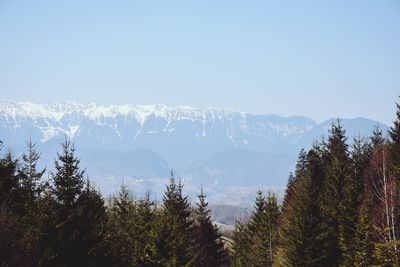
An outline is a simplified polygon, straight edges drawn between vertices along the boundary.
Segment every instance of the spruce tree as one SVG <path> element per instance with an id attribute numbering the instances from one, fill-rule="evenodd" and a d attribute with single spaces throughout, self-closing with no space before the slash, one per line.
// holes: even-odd
<path id="1" fill-rule="evenodd" d="M 19 178 L 17 174 L 18 160 L 14 158 L 10 151 L 0 158 L 0 207 L 9 211 L 17 215 L 22 214 L 24 210 L 24 205 L 21 190 Z M 2 144 L 0 144 L 0 153 L 2 148 Z"/>
<path id="2" fill-rule="evenodd" d="M 320 266 L 323 259 L 321 256 L 321 232 L 320 222 L 321 218 L 320 211 L 320 199 L 324 181 L 323 170 L 323 166 L 321 156 L 321 150 L 318 144 L 315 144 L 313 148 L 306 154 L 300 152 L 298 163 L 296 167 L 295 185 L 292 190 L 291 197 L 287 198 L 286 207 L 283 207 L 283 213 L 279 223 L 280 227 L 280 246 L 277 261 L 277 266 Z"/>
<path id="3" fill-rule="evenodd" d="M 22 189 L 23 194 L 26 201 L 26 209 L 28 212 L 32 212 L 36 210 L 36 202 L 40 195 L 43 189 L 44 185 L 42 181 L 42 177 L 47 169 L 38 170 L 37 164 L 40 158 L 40 153 L 36 149 L 36 144 L 30 139 L 27 144 L 28 151 L 22 155 L 22 165 L 19 170 L 19 177 Z"/>
<path id="4" fill-rule="evenodd" d="M 101 225 L 103 221 L 105 209 L 101 198 L 97 192 L 91 188 L 89 184 L 85 184 L 83 179 L 84 171 L 80 169 L 79 165 L 80 161 L 75 157 L 75 150 L 73 146 L 67 139 L 62 145 L 63 151 L 55 162 L 55 168 L 56 172 L 52 174 L 52 195 L 49 199 L 50 203 L 45 206 L 50 207 L 54 210 L 54 214 L 49 213 L 48 216 L 53 220 L 47 228 L 42 238 L 45 239 L 44 258 L 48 261 L 42 264 L 44 265 L 78 266 L 82 265 L 89 266 L 96 262 L 94 258 L 99 256 L 96 251 L 97 241 L 102 239 L 102 234 Z"/>
<path id="5" fill-rule="evenodd" d="M 326 174 L 324 189 L 321 205 L 322 219 L 321 225 L 323 232 L 320 234 L 322 247 L 321 253 L 322 263 L 325 266 L 338 266 L 341 262 L 344 251 L 347 255 L 348 235 L 348 224 L 346 210 L 346 190 L 350 192 L 349 185 L 349 174 L 348 167 L 350 164 L 348 147 L 344 129 L 339 122 L 332 124 L 329 137 L 326 146 L 325 159 L 325 176 Z"/>
<path id="6" fill-rule="evenodd" d="M 170 182 L 167 187 L 163 199 L 163 215 L 166 222 L 164 226 L 166 231 L 163 233 L 167 233 L 166 240 L 166 246 L 163 250 L 166 266 L 191 266 L 194 260 L 193 251 L 193 220 L 191 217 L 191 211 L 187 197 L 188 196 L 183 196 L 183 186 L 180 181 L 176 184 L 174 172 L 172 170 L 171 173 Z"/>
<path id="7" fill-rule="evenodd" d="M 232 256 L 233 266 L 240 267 L 249 266 L 251 263 L 251 239 L 250 232 L 248 228 L 248 224 L 239 220 L 235 222 L 235 227 L 233 237 Z"/>
<path id="8" fill-rule="evenodd" d="M 371 142 L 369 143 L 359 138 L 354 140 L 352 151 L 352 159 L 351 170 L 352 176 L 357 185 L 355 197 L 357 197 L 356 201 L 358 202 L 357 219 L 355 230 L 353 248 L 353 257 L 354 266 L 368 266 L 372 265 L 373 259 L 372 255 L 373 249 L 373 242 L 372 233 L 373 231 L 371 222 L 372 198 L 372 193 L 369 189 L 365 179 L 367 168 L 371 159 L 372 147 L 382 143 L 382 133 L 379 128 L 375 128 L 373 136 L 370 138 Z M 346 260 L 350 263 L 350 258 Z"/>
<path id="9" fill-rule="evenodd" d="M 0 266 L 29 266 L 31 263 L 30 255 L 26 255 L 26 247 L 24 243 L 24 228 L 21 218 L 24 214 L 24 200 L 22 197 L 19 178 L 17 174 L 18 160 L 14 158 L 10 151 L 4 155 L 0 155 Z M 3 147 L 3 143 L 0 140 L 0 153 Z"/>
<path id="10" fill-rule="evenodd" d="M 227 266 L 229 259 L 220 235 L 216 226 L 213 225 L 211 219 L 211 210 L 207 208 L 208 204 L 205 199 L 205 196 L 202 188 L 199 196 L 198 194 L 199 201 L 200 202 L 196 203 L 197 207 L 195 211 L 195 220 L 196 222 L 195 227 L 194 258 L 194 262 L 193 266 L 203 267 L 214 267 Z"/>
<path id="11" fill-rule="evenodd" d="M 84 171 L 79 168 L 80 161 L 75 155 L 75 149 L 73 143 L 72 145 L 70 141 L 66 140 L 62 144 L 63 151 L 61 154 L 57 153 L 58 158 L 54 163 L 56 172 L 52 174 L 52 177 L 54 189 L 54 194 L 61 213 L 68 213 L 70 209 L 72 209 L 81 193 L 84 185 Z"/>
<path id="12" fill-rule="evenodd" d="M 349 172 L 344 178 L 342 209 L 342 220 L 339 227 L 340 233 L 340 237 L 339 242 L 342 253 L 342 256 L 340 264 L 343 266 L 348 266 L 353 265 L 357 248 L 356 245 L 356 236 L 359 212 L 363 193 L 364 172 L 369 161 L 369 145 L 360 137 L 356 137 L 353 142 L 349 167 Z"/>
<path id="13" fill-rule="evenodd" d="M 18 174 L 20 186 L 21 196 L 23 199 L 23 213 L 20 217 L 24 230 L 24 238 L 23 242 L 25 245 L 25 254 L 31 256 L 29 257 L 38 260 L 38 244 L 40 237 L 40 212 L 38 208 L 38 204 L 40 200 L 42 191 L 44 190 L 44 184 L 42 180 L 42 177 L 45 172 L 45 169 L 39 171 L 37 165 L 40 158 L 40 153 L 36 150 L 35 145 L 30 139 L 27 143 L 28 151 L 22 155 L 21 165 L 18 170 Z"/>
<path id="14" fill-rule="evenodd" d="M 137 258 L 134 258 L 136 249 L 135 242 L 135 237 L 132 232 L 133 226 L 133 222 L 136 211 L 136 206 L 132 199 L 129 195 L 129 191 L 126 185 L 122 185 L 118 193 L 118 197 L 114 197 L 111 201 L 108 213 L 107 240 L 108 257 L 110 258 L 113 266 L 134 266 L 137 262 Z"/>
<path id="15" fill-rule="evenodd" d="M 75 231 L 79 233 L 79 237 L 77 237 L 75 251 L 77 251 L 77 258 L 80 258 L 79 264 L 86 266 L 97 266 L 102 265 L 107 262 L 105 256 L 108 249 L 105 245 L 106 231 L 106 211 L 103 198 L 90 182 L 88 178 L 81 193 L 77 201 L 76 208 L 73 215 L 76 216 L 76 224 Z"/>
<path id="16" fill-rule="evenodd" d="M 396 117 L 394 121 L 392 126 L 389 131 L 390 143 L 391 161 L 393 170 L 393 174 L 398 178 L 396 179 L 400 181 L 400 105 L 396 104 L 397 109 L 396 112 Z"/>

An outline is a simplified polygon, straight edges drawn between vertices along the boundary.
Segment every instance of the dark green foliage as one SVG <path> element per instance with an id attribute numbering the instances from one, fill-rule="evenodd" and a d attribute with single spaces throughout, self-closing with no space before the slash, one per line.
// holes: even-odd
<path id="1" fill-rule="evenodd" d="M 129 195 L 129 191 L 126 186 L 122 186 L 118 197 L 113 199 L 108 214 L 108 225 L 107 244 L 108 254 L 113 266 L 157 266 L 155 240 L 157 236 L 155 226 L 156 216 L 154 204 L 150 199 L 148 193 L 144 198 L 137 201 L 133 200 Z"/>
<path id="2" fill-rule="evenodd" d="M 35 145 L 37 145 L 30 140 L 27 144 L 28 151 L 22 155 L 22 165 L 19 170 L 18 173 L 20 181 L 22 193 L 23 193 L 26 207 L 25 208 L 27 213 L 32 212 L 34 213 L 37 212 L 36 201 L 40 198 L 41 193 L 44 189 L 44 185 L 42 181 L 42 177 L 45 173 L 45 169 L 41 170 L 37 170 L 37 165 L 40 158 L 40 153 L 36 150 Z"/>
<path id="3" fill-rule="evenodd" d="M 263 195 L 261 191 L 258 191 L 256 198 L 255 207 L 248 224 L 237 223 L 234 236 L 233 259 L 234 266 L 243 266 L 247 265 L 254 266 L 271 266 L 274 262 L 277 249 L 278 225 L 280 215 L 280 211 L 275 194 L 269 193 L 267 198 Z"/>
<path id="4" fill-rule="evenodd" d="M 103 224 L 105 220 L 105 209 L 103 200 L 98 193 L 90 185 L 88 181 L 85 185 L 83 178 L 84 171 L 79 169 L 79 161 L 75 156 L 73 147 L 67 140 L 62 144 L 63 150 L 62 154 L 58 154 L 58 160 L 55 161 L 55 167 L 56 171 L 52 176 L 52 182 L 53 186 L 41 204 L 43 209 L 47 210 L 48 214 L 43 214 L 42 220 L 48 224 L 43 226 L 42 240 L 41 244 L 42 252 L 42 264 L 56 266 L 92 266 L 101 260 L 101 243 L 104 238 Z"/>
<path id="5" fill-rule="evenodd" d="M 360 267 L 364 267 L 371 266 L 374 260 L 373 257 L 374 246 L 373 237 L 373 231 L 371 223 L 371 197 L 366 192 L 364 202 L 360 208 L 358 220 L 356 228 L 355 243 L 354 242 L 355 247 L 354 266 Z"/>
<path id="6" fill-rule="evenodd" d="M 340 233 L 340 246 L 342 253 L 341 266 L 349 266 L 353 263 L 356 256 L 356 237 L 357 225 L 359 221 L 359 207 L 361 206 L 364 178 L 364 171 L 369 163 L 370 157 L 370 149 L 369 144 L 360 138 L 356 138 L 353 143 L 351 159 L 349 163 L 349 172 L 345 177 L 345 182 L 343 188 L 343 201 L 341 206 L 343 214 L 342 220 L 339 227 Z"/>
<path id="7" fill-rule="evenodd" d="M 396 112 L 396 117 L 393 123 L 393 125 L 389 131 L 390 141 L 391 158 L 393 165 L 393 170 L 395 174 L 396 175 L 400 175 L 400 105 L 396 104 L 397 109 Z"/>
<path id="8" fill-rule="evenodd" d="M 70 209 L 73 209 L 75 205 L 78 198 L 82 192 L 82 189 L 84 185 L 84 170 L 81 170 L 79 166 L 80 160 L 75 157 L 75 148 L 70 142 L 66 140 L 62 145 L 63 151 L 61 154 L 58 154 L 58 159 L 54 161 L 56 173 L 52 175 L 53 185 L 53 191 L 60 213 L 68 213 Z"/>
<path id="9" fill-rule="evenodd" d="M 164 217 L 165 223 L 162 227 L 165 234 L 166 246 L 163 251 L 167 266 L 192 266 L 194 259 L 193 243 L 194 237 L 193 220 L 191 217 L 191 211 L 187 197 L 187 196 L 184 197 L 182 192 L 183 186 L 180 181 L 176 183 L 173 170 L 171 172 L 170 182 L 167 188 L 163 200 L 163 212 L 162 216 Z"/>
<path id="10" fill-rule="evenodd" d="M 108 213 L 107 238 L 107 246 L 108 254 L 111 259 L 114 266 L 132 266 L 135 264 L 137 259 L 133 257 L 137 248 L 135 241 L 135 237 L 131 231 L 134 219 L 136 208 L 132 200 L 129 196 L 129 192 L 126 186 L 122 186 L 118 193 L 118 197 L 112 199 Z"/>
<path id="11" fill-rule="evenodd" d="M 23 202 L 19 180 L 19 176 L 17 174 L 18 160 L 14 159 L 10 151 L 0 158 L 0 206 L 18 215 L 23 213 Z M 0 151 L 1 153 L 2 144 L 0 147 Z"/>
<path id="12" fill-rule="evenodd" d="M 296 169 L 295 186 L 293 186 L 291 194 L 285 197 L 286 200 L 284 204 L 282 217 L 280 221 L 280 239 L 281 244 L 278 255 L 278 266 L 319 266 L 323 260 L 320 256 L 321 243 L 320 236 L 321 231 L 320 226 L 321 217 L 320 213 L 320 199 L 324 181 L 322 160 L 321 157 L 321 150 L 316 144 L 306 155 L 303 151 L 300 155 Z"/>
<path id="13" fill-rule="evenodd" d="M 345 219 L 346 219 L 345 194 L 347 183 L 349 179 L 349 170 L 348 168 L 350 164 L 348 147 L 346 143 L 347 140 L 342 126 L 338 123 L 332 125 L 326 147 L 326 152 L 324 153 L 325 181 L 321 203 L 321 213 L 322 217 L 321 224 L 321 231 L 320 235 L 322 248 L 321 251 L 321 263 L 325 266 L 338 266 L 342 258 L 343 250 L 347 250 L 346 246 L 347 242 L 347 232 Z"/>
<path id="14" fill-rule="evenodd" d="M 233 243 L 232 252 L 233 266 L 239 267 L 248 266 L 249 266 L 250 260 L 251 246 L 250 233 L 248 228 L 248 224 L 243 222 L 237 221 L 235 225 L 235 229 L 233 237 Z"/>
<path id="15" fill-rule="evenodd" d="M 195 204 L 197 205 L 197 209 L 195 211 L 195 229 L 194 252 L 194 262 L 193 266 L 208 267 L 227 266 L 229 262 L 229 258 L 227 252 L 224 248 L 222 240 L 217 228 L 212 224 L 210 212 L 212 211 L 207 208 L 208 204 L 205 199 L 206 196 L 203 193 L 202 188 L 199 197 L 199 202 Z"/>

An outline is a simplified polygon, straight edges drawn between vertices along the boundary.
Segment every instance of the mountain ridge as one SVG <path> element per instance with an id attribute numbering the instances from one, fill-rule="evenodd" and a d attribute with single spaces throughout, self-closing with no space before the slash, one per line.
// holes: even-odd
<path id="1" fill-rule="evenodd" d="M 46 166 L 50 167 L 60 144 L 66 137 L 74 142 L 79 156 L 90 174 L 93 173 L 98 184 L 104 187 L 118 183 L 121 177 L 126 181 L 130 176 L 133 181 L 147 180 L 146 185 L 161 186 L 159 180 L 149 181 L 152 179 L 167 178 L 170 167 L 174 167 L 186 182 L 192 183 L 195 189 L 200 184 L 214 188 L 234 186 L 239 188 L 256 186 L 283 187 L 290 171 L 295 165 L 297 155 L 301 148 L 309 148 L 313 142 L 327 135 L 332 119 L 318 123 L 312 119 L 302 116 L 288 116 L 251 114 L 233 110 L 209 108 L 171 107 L 164 105 L 123 105 L 101 106 L 72 102 L 45 104 L 0 100 L 0 139 L 19 154 L 25 151 L 25 141 L 30 138 L 37 142 Z M 380 126 L 384 132 L 388 129 L 387 125 L 365 118 L 340 119 L 347 132 L 349 144 L 355 135 L 369 136 L 376 125 Z M 144 184 L 134 183 L 141 188 Z M 106 192 L 114 191 L 106 187 Z"/>

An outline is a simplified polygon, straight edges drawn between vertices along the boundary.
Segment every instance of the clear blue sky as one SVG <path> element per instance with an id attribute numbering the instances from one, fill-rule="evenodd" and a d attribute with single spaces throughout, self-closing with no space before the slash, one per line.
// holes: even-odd
<path id="1" fill-rule="evenodd" d="M 15 100 L 27 100 L 41 103 L 70 100 L 103 104 L 119 104 L 123 103 L 207 106 L 236 109 L 253 113 L 273 113 L 283 115 L 307 115 L 319 121 L 332 117 L 348 117 L 363 116 L 389 123 L 394 117 L 395 103 L 400 92 L 400 1 L 367 1 L 150 1 L 28 1 L 0 0 L 0 98 Z"/>

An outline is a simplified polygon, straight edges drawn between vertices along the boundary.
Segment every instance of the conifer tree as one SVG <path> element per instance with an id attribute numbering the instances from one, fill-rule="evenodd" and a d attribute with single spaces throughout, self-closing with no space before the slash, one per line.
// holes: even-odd
<path id="1" fill-rule="evenodd" d="M 356 137 L 353 142 L 351 156 L 351 160 L 349 163 L 349 173 L 344 175 L 342 210 L 342 220 L 339 227 L 340 233 L 340 237 L 339 242 L 342 253 L 342 256 L 340 264 L 343 266 L 348 266 L 353 265 L 357 248 L 356 247 L 356 236 L 359 212 L 363 193 L 363 184 L 364 172 L 369 161 L 369 145 L 359 137 Z"/>
<path id="2" fill-rule="evenodd" d="M 371 215 L 372 207 L 372 193 L 366 182 L 366 170 L 371 159 L 372 147 L 382 143 L 382 132 L 377 128 L 375 128 L 373 137 L 371 137 L 371 144 L 360 138 L 354 140 L 352 152 L 352 160 L 351 171 L 353 179 L 357 182 L 357 201 L 358 202 L 357 221 L 355 229 L 353 248 L 353 257 L 354 266 L 371 266 L 373 262 L 373 246 L 374 248 L 372 233 L 373 232 L 371 220 L 372 214 Z M 350 258 L 346 260 L 350 263 Z"/>
<path id="3" fill-rule="evenodd" d="M 0 155 L 0 265 L 5 266 L 19 266 L 28 265 L 31 263 L 28 255 L 25 255 L 24 232 L 23 225 L 20 218 L 23 214 L 24 209 L 24 205 L 20 186 L 19 177 L 17 174 L 18 162 L 12 155 L 10 151 L 4 155 Z M 3 147 L 3 143 L 0 140 L 0 153 Z"/>
<path id="4" fill-rule="evenodd" d="M 319 266 L 322 260 L 320 256 L 321 245 L 320 234 L 321 234 L 320 221 L 321 217 L 320 212 L 320 199 L 324 181 L 322 160 L 321 157 L 321 150 L 317 143 L 307 154 L 300 153 L 298 162 L 296 168 L 296 182 L 290 197 L 285 204 L 280 222 L 280 247 L 277 262 L 277 266 Z"/>
<path id="5" fill-rule="evenodd" d="M 183 196 L 183 191 L 182 193 L 183 186 L 180 181 L 176 184 L 174 172 L 172 170 L 171 173 L 170 182 L 166 189 L 163 199 L 163 215 L 166 222 L 164 226 L 166 231 L 166 246 L 164 249 L 164 255 L 166 262 L 166 266 L 191 266 L 194 260 L 193 251 L 193 221 L 191 217 L 191 212 L 187 196 Z"/>
<path id="6" fill-rule="evenodd" d="M 352 190 L 346 187 L 350 186 L 348 182 L 349 176 L 348 166 L 350 165 L 348 146 L 346 142 L 347 139 L 343 127 L 338 122 L 333 124 L 330 130 L 330 134 L 326 146 L 325 159 L 325 176 L 326 174 L 324 189 L 321 205 L 322 219 L 322 226 L 323 232 L 320 234 L 322 247 L 321 253 L 322 263 L 325 266 L 337 266 L 341 263 L 343 252 L 347 253 L 348 238 L 347 231 L 348 222 L 346 221 L 348 214 L 345 214 L 346 209 L 345 204 L 346 190 L 350 192 Z"/>
<path id="7" fill-rule="evenodd" d="M 19 177 L 17 174 L 18 160 L 14 158 L 10 151 L 0 158 L 0 207 L 18 215 L 23 213 L 23 200 L 22 198 Z M 0 145 L 0 153 L 2 148 L 2 142 Z"/>
<path id="8" fill-rule="evenodd" d="M 97 254 L 96 249 L 98 240 L 102 240 L 102 231 L 100 226 L 103 222 L 105 209 L 101 198 L 97 192 L 90 187 L 90 183 L 85 185 L 83 178 L 84 172 L 79 166 L 80 161 L 75 157 L 75 149 L 67 139 L 62 145 L 63 151 L 55 162 L 55 168 L 56 172 L 52 174 L 52 185 L 53 183 L 51 198 L 47 198 L 49 202 L 46 206 L 53 210 L 54 215 L 50 213 L 46 215 L 52 219 L 49 226 L 45 227 L 45 233 L 43 233 L 44 245 L 43 254 L 44 261 L 42 265 L 47 265 L 78 266 L 82 264 L 88 266 L 94 264 L 96 258 L 102 256 Z"/>
<path id="9" fill-rule="evenodd" d="M 38 243 L 40 236 L 40 217 L 38 205 L 44 185 L 42 177 L 45 172 L 45 169 L 39 171 L 37 165 L 40 158 L 40 153 L 36 150 L 35 145 L 30 139 L 27 143 L 27 152 L 22 155 L 21 165 L 18 169 L 18 176 L 20 187 L 20 191 L 23 204 L 23 213 L 19 216 L 24 232 L 23 242 L 25 249 L 24 254 L 29 256 L 32 260 L 38 258 Z"/>
<path id="10" fill-rule="evenodd" d="M 210 212 L 212 211 L 207 208 L 208 204 L 205 199 L 205 196 L 202 188 L 199 196 L 198 194 L 199 201 L 200 202 L 196 203 L 197 207 L 195 211 L 195 217 L 196 223 L 195 227 L 194 258 L 194 266 L 203 267 L 214 267 L 227 266 L 229 262 L 228 261 L 229 259 L 220 235 L 218 231 L 217 227 L 212 224 Z"/>
<path id="11" fill-rule="evenodd" d="M 133 257 L 136 249 L 135 242 L 135 237 L 132 233 L 134 219 L 136 207 L 132 199 L 129 195 L 129 191 L 126 185 L 122 185 L 118 193 L 118 197 L 114 197 L 111 201 L 108 213 L 108 226 L 107 241 L 108 255 L 112 262 L 112 266 L 132 266 L 137 263 L 137 259 Z"/>
<path id="12" fill-rule="evenodd" d="M 79 168 L 80 161 L 75 155 L 75 149 L 73 145 L 67 139 L 62 145 L 63 151 L 61 154 L 57 154 L 58 158 L 55 162 L 55 168 L 56 172 L 52 174 L 52 178 L 54 185 L 54 194 L 61 213 L 66 213 L 73 208 L 76 202 L 82 191 L 84 184 L 84 171 Z"/>
<path id="13" fill-rule="evenodd" d="M 250 258 L 251 250 L 251 241 L 250 232 L 248 228 L 248 224 L 244 222 L 238 220 L 235 224 L 233 239 L 232 256 L 233 266 L 238 267 L 242 267 L 251 265 L 251 256 Z"/>
<path id="14" fill-rule="evenodd" d="M 102 265 L 107 262 L 105 256 L 108 249 L 105 247 L 106 229 L 106 210 L 104 205 L 104 201 L 99 192 L 91 184 L 88 178 L 81 193 L 77 201 L 76 209 L 74 212 L 77 224 L 75 230 L 80 233 L 75 248 L 80 258 L 79 264 L 87 266 L 97 266 Z"/>
<path id="15" fill-rule="evenodd" d="M 391 161 L 393 170 L 393 174 L 396 176 L 396 180 L 400 181 L 400 105 L 396 104 L 397 109 L 396 112 L 396 117 L 393 123 L 393 126 L 389 129 L 390 145 Z"/>
<path id="16" fill-rule="evenodd" d="M 19 177 L 26 204 L 26 211 L 31 212 L 36 211 L 36 202 L 39 197 L 43 189 L 42 177 L 47 169 L 38 170 L 37 164 L 40 158 L 40 153 L 35 149 L 36 144 L 30 139 L 27 144 L 28 151 L 22 155 L 22 165 L 19 171 Z"/>

